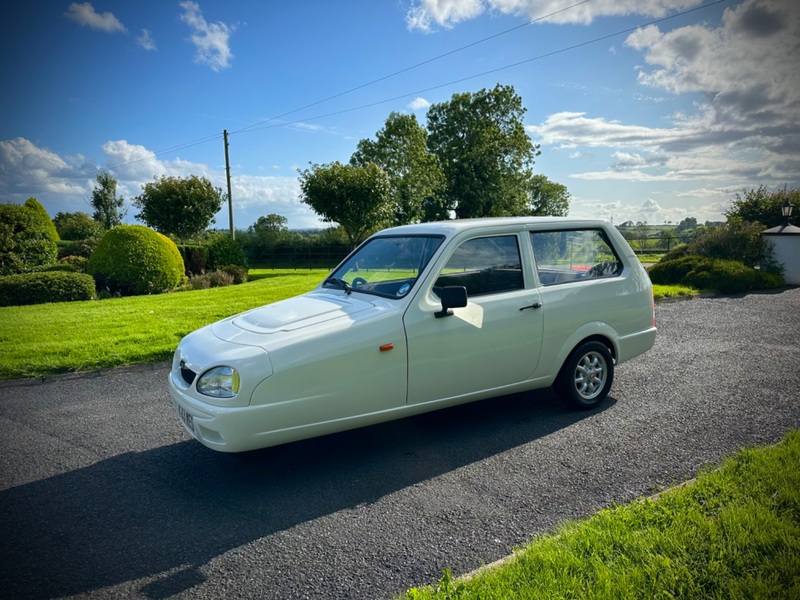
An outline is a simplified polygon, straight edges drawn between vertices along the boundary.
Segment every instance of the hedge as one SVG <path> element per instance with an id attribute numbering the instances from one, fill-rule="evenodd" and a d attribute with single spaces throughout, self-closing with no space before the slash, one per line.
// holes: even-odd
<path id="1" fill-rule="evenodd" d="M 83 300 L 92 300 L 95 296 L 95 281 L 89 274 L 64 271 L 48 271 L 44 272 L 11 275 L 0 277 L 0 306 L 13 306 Z"/>

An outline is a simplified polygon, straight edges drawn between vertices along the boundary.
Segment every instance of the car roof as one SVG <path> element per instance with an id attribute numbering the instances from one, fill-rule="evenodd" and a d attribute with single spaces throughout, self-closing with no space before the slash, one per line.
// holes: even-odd
<path id="1" fill-rule="evenodd" d="M 407 235 L 436 234 L 449 236 L 464 230 L 469 230 L 510 226 L 549 225 L 562 227 L 566 226 L 579 228 L 605 226 L 610 224 L 606 220 L 596 219 L 587 219 L 568 217 L 494 217 L 490 218 L 460 219 L 405 225 L 383 230 L 374 235 Z"/>

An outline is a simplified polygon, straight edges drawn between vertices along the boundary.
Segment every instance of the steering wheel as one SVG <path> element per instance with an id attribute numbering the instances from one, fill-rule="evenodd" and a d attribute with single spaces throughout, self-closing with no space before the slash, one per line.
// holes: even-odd
<path id="1" fill-rule="evenodd" d="M 367 284 L 367 282 L 364 278 L 358 277 L 356 277 L 352 282 L 351 286 L 355 287 L 359 287 L 363 286 Z"/>

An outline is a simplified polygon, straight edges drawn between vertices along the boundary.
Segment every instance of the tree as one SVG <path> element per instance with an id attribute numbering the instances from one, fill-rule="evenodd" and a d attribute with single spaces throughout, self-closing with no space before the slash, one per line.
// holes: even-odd
<path id="1" fill-rule="evenodd" d="M 214 220 L 214 215 L 221 209 L 224 199 L 222 190 L 213 186 L 209 180 L 192 175 L 187 178 L 164 176 L 142 186 L 143 193 L 133 199 L 133 204 L 141 210 L 135 217 L 162 234 L 172 234 L 182 239 L 190 238 L 204 231 Z"/>
<path id="2" fill-rule="evenodd" d="M 738 192 L 730 209 L 724 213 L 729 222 L 733 218 L 740 218 L 744 221 L 761 223 L 765 228 L 780 226 L 784 222 L 781 211 L 781 206 L 788 201 L 795 206 L 790 223 L 800 227 L 800 189 L 796 188 L 790 189 L 784 188 L 768 193 L 766 186 L 762 185 L 757 188 L 744 191 L 742 196 Z"/>
<path id="3" fill-rule="evenodd" d="M 537 174 L 531 178 L 530 191 L 530 214 L 534 216 L 568 216 L 571 195 L 564 185 L 551 181 L 545 176 L 541 174 Z"/>
<path id="4" fill-rule="evenodd" d="M 694 230 L 698 227 L 697 219 L 693 217 L 687 217 L 680 221 L 676 227 L 676 231 L 680 233 L 687 230 Z"/>
<path id="5" fill-rule="evenodd" d="M 385 225 L 391 217 L 390 189 L 391 185 L 387 174 L 373 162 L 363 166 L 346 165 L 336 162 L 324 165 L 312 164 L 311 168 L 300 171 L 299 181 L 302 194 L 302 202 L 308 205 L 327 222 L 337 222 L 344 231 L 350 244 L 354 247 L 366 238 L 369 233 Z"/>
<path id="6" fill-rule="evenodd" d="M 390 195 L 392 206 L 392 225 L 400 225 L 425 220 L 425 200 L 436 196 L 443 184 L 443 176 L 438 157 L 427 150 L 427 132 L 419 124 L 415 116 L 393 112 L 387 119 L 383 128 L 377 132 L 375 140 L 363 139 L 358 143 L 357 149 L 350 161 L 350 165 L 363 166 L 375 162 L 387 175 L 390 182 Z"/>
<path id="7" fill-rule="evenodd" d="M 78 212 L 70 213 L 58 212 L 54 218 L 53 221 L 60 237 L 63 240 L 75 241 L 101 237 L 103 233 L 103 228 L 102 224 L 91 218 L 86 212 Z"/>
<path id="8" fill-rule="evenodd" d="M 122 210 L 124 205 L 124 200 L 122 196 L 117 197 L 117 180 L 111 176 L 108 172 L 104 171 L 97 175 L 96 180 L 99 185 L 92 190 L 91 204 L 94 209 L 92 218 L 103 225 L 103 227 L 107 230 L 119 225 L 127 212 L 127 210 Z"/>
<path id="9" fill-rule="evenodd" d="M 454 210 L 458 218 L 528 214 L 528 199 L 532 165 L 539 152 L 526 133 L 523 124 L 524 109 L 520 97 L 511 86 L 498 85 L 494 89 L 453 95 L 450 101 L 432 105 L 427 114 L 428 126 L 428 149 L 439 157 L 445 177 L 444 202 L 446 209 Z"/>
<path id="10" fill-rule="evenodd" d="M 56 263 L 58 234 L 46 211 L 36 199 L 30 197 L 24 205 L 14 204 L 0 204 L 0 275 L 7 275 L 37 271 Z"/>
<path id="11" fill-rule="evenodd" d="M 288 221 L 286 217 L 272 213 L 265 216 L 260 216 L 253 225 L 250 226 L 250 230 L 257 235 L 277 239 L 288 233 L 287 225 Z"/>

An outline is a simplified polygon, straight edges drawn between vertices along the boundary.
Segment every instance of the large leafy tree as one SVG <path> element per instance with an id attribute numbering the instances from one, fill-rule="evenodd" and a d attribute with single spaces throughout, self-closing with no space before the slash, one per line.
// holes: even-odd
<path id="1" fill-rule="evenodd" d="M 390 190 L 391 186 L 389 178 L 381 168 L 372 162 L 362 166 L 348 165 L 334 162 L 322 165 L 312 164 L 309 169 L 301 170 L 299 180 L 302 196 L 301 201 L 308 205 L 326 222 L 337 222 L 344 231 L 350 244 L 354 247 L 366 238 L 369 233 L 387 224 L 391 216 Z"/>
<path id="2" fill-rule="evenodd" d="M 528 200 L 532 166 L 539 147 L 532 143 L 523 126 L 524 110 L 521 99 L 513 87 L 498 84 L 493 90 L 482 89 L 478 92 L 455 94 L 450 101 L 432 105 L 427 114 L 429 150 L 439 157 L 445 177 L 444 199 L 446 208 L 454 211 L 458 218 L 492 216 L 523 215 L 528 213 Z"/>
<path id="3" fill-rule="evenodd" d="M 208 179 L 192 175 L 187 178 L 168 176 L 157 177 L 153 182 L 142 185 L 142 193 L 133 199 L 133 204 L 141 210 L 135 217 L 162 234 L 172 234 L 182 239 L 190 238 L 201 233 L 214 221 L 214 215 L 222 208 L 224 195 L 221 189 L 214 187 Z"/>
<path id="4" fill-rule="evenodd" d="M 760 223 L 768 228 L 779 226 L 784 223 L 780 207 L 787 201 L 795 206 L 790 223 L 800 227 L 800 189 L 789 189 L 785 188 L 770 192 L 763 184 L 757 188 L 750 189 L 742 194 L 737 193 L 730 209 L 724 213 L 729 222 L 733 219 L 739 218 L 743 221 Z"/>
<path id="5" fill-rule="evenodd" d="M 97 185 L 92 192 L 91 200 L 91 204 L 94 209 L 92 218 L 96 221 L 102 224 L 105 229 L 110 229 L 119 225 L 127 212 L 124 208 L 124 200 L 122 196 L 117 197 L 117 180 L 111 176 L 108 172 L 103 171 L 96 176 Z"/>
<path id="6" fill-rule="evenodd" d="M 530 192 L 530 214 L 533 216 L 568 216 L 571 195 L 564 185 L 552 181 L 542 174 L 538 174 L 531 177 Z"/>
<path id="7" fill-rule="evenodd" d="M 427 132 L 418 122 L 415 115 L 410 115 L 393 112 L 387 119 L 383 128 L 376 133 L 375 139 L 362 139 L 358 144 L 356 152 L 351 156 L 350 165 L 365 166 L 371 163 L 377 164 L 387 174 L 390 184 L 390 199 L 392 206 L 391 225 L 400 225 L 426 220 L 424 205 L 437 195 L 443 185 L 443 176 L 438 157 L 427 150 Z"/>

